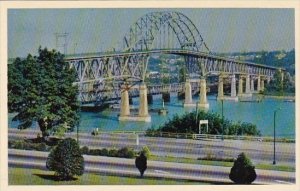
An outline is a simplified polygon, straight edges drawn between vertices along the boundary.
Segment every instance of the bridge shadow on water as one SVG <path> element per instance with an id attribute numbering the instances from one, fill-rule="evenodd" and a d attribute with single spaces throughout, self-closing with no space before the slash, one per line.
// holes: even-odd
<path id="1" fill-rule="evenodd" d="M 106 119 L 115 121 L 119 121 L 118 118 L 118 116 L 110 115 L 111 116 L 101 115 L 102 114 L 95 116 L 95 118 Z"/>

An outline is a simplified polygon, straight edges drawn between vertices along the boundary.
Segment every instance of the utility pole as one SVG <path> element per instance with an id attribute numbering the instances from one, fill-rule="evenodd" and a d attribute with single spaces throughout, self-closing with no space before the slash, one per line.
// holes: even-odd
<path id="1" fill-rule="evenodd" d="M 222 107 L 222 142 L 224 139 L 224 121 L 223 108 L 223 98 L 221 99 Z"/>
<path id="2" fill-rule="evenodd" d="M 67 49 L 68 43 L 67 38 L 69 34 L 70 33 L 66 33 L 67 32 L 63 33 L 53 33 L 55 34 L 56 42 L 56 49 L 59 50 L 59 48 L 63 48 L 63 54 L 67 55 L 65 54 L 67 54 Z"/>

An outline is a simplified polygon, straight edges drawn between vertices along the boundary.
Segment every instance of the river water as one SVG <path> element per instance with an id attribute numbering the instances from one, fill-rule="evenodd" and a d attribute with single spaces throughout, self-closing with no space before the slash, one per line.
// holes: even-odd
<path id="1" fill-rule="evenodd" d="M 224 101 L 223 107 L 224 117 L 230 120 L 235 121 L 249 122 L 255 124 L 262 134 L 262 136 L 273 136 L 274 118 L 274 110 L 281 108 L 276 115 L 276 135 L 280 137 L 295 138 L 295 102 L 287 102 L 270 98 L 266 98 L 261 102 L 242 102 Z M 160 115 L 156 112 L 150 112 L 152 119 L 150 123 L 144 122 L 124 122 L 118 121 L 118 116 L 119 112 L 108 109 L 101 112 L 81 112 L 81 119 L 79 127 L 79 132 L 92 132 L 96 127 L 101 131 L 140 131 L 145 130 L 151 127 L 157 128 L 175 115 L 180 115 L 190 111 L 195 110 L 195 108 L 183 108 L 182 104 L 183 100 L 178 100 L 176 95 L 172 94 L 170 103 L 165 103 L 165 107 L 170 112 L 166 115 Z M 222 109 L 220 101 L 217 101 L 215 96 L 208 96 L 209 107 L 209 111 L 216 112 L 220 114 Z M 153 98 L 153 104 L 149 105 L 149 108 L 155 109 L 162 108 L 162 100 L 161 95 L 155 95 Z M 13 128 L 17 126 L 17 122 L 11 122 L 12 115 L 9 115 L 9 127 Z M 133 107 L 138 108 L 138 98 L 133 98 Z M 196 102 L 199 98 L 194 96 L 193 100 Z"/>

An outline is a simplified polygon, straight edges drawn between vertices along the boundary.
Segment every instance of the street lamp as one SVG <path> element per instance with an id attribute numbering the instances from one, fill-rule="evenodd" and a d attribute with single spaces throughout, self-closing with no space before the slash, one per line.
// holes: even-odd
<path id="1" fill-rule="evenodd" d="M 223 108 L 223 99 L 221 99 L 222 111 L 222 142 L 224 139 L 224 121 Z"/>
<path id="2" fill-rule="evenodd" d="M 196 127 L 198 123 L 198 106 L 199 102 L 197 100 L 196 105 Z M 199 134 L 200 134 L 200 133 L 199 132 Z"/>
<path id="3" fill-rule="evenodd" d="M 279 108 L 275 110 L 274 113 L 274 136 L 273 141 L 274 145 L 272 146 L 274 146 L 273 161 L 273 165 L 277 164 L 276 163 L 275 153 L 276 149 L 275 147 L 276 137 L 276 130 L 275 132 L 276 126 L 276 115 L 277 111 L 281 110 L 281 108 Z"/>

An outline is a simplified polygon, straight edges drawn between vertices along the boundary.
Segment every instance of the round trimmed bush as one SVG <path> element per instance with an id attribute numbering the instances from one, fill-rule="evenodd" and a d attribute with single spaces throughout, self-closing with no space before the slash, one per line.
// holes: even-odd
<path id="1" fill-rule="evenodd" d="M 58 145 L 52 149 L 47 159 L 46 166 L 49 170 L 53 170 L 58 175 L 61 180 L 69 180 L 73 178 L 73 176 L 79 176 L 83 174 L 84 170 L 84 159 L 81 152 L 78 144 L 75 139 L 67 138 L 58 143 Z"/>
<path id="2" fill-rule="evenodd" d="M 240 154 L 239 154 L 237 159 L 234 163 L 233 167 L 232 167 L 230 172 L 229 177 L 234 183 L 239 184 L 250 184 L 255 180 L 257 175 L 256 176 L 255 168 L 249 158 L 243 153 L 242 153 Z"/>

